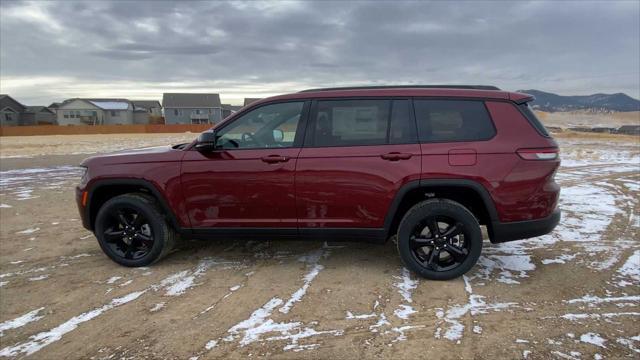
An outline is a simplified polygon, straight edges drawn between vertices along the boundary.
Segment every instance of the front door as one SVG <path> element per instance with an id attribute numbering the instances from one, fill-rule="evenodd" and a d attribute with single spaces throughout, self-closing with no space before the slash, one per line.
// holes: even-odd
<path id="1" fill-rule="evenodd" d="M 269 103 L 246 113 L 217 129 L 217 150 L 207 153 L 201 153 L 194 150 L 187 153 L 183 159 L 181 180 L 187 212 L 193 228 L 244 228 L 248 227 L 269 228 L 291 228 L 294 233 L 297 225 L 296 218 L 294 183 L 294 173 L 302 139 L 299 129 L 303 128 L 302 114 L 305 107 L 305 101 Z"/>

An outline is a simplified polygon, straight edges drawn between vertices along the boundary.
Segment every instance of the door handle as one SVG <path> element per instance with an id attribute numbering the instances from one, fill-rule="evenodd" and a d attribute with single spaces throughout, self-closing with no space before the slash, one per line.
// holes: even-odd
<path id="1" fill-rule="evenodd" d="M 262 161 L 268 163 L 272 163 L 287 162 L 289 159 L 289 157 L 277 155 L 271 155 L 260 158 Z"/>
<path id="2" fill-rule="evenodd" d="M 407 160 L 411 158 L 413 154 L 406 153 L 392 152 L 385 154 L 381 155 L 381 158 L 385 160 L 392 161 Z"/>

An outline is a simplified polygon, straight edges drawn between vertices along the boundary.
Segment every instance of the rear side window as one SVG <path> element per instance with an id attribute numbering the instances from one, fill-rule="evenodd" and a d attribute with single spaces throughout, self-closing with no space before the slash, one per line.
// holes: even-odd
<path id="1" fill-rule="evenodd" d="M 420 142 L 472 141 L 487 140 L 491 138 L 495 135 L 495 129 L 483 101 L 467 100 L 414 100 L 415 112 Z"/>
<path id="2" fill-rule="evenodd" d="M 314 117 L 313 132 L 313 146 L 356 146 L 413 143 L 417 142 L 415 123 L 411 115 L 411 109 L 409 100 L 379 100 L 324 100 L 318 101 Z"/>
<path id="3" fill-rule="evenodd" d="M 546 137 L 550 136 L 547 130 L 537 117 L 533 111 L 529 106 L 527 102 L 518 106 L 521 110 L 527 119 L 536 130 L 542 135 Z"/>

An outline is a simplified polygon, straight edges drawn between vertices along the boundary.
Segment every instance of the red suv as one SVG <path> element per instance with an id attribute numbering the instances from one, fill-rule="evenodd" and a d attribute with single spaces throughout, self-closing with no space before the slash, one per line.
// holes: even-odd
<path id="1" fill-rule="evenodd" d="M 172 247 L 177 234 L 188 238 L 305 239 L 383 242 L 395 236 L 400 257 L 408 268 L 428 279 L 450 279 L 464 274 L 477 262 L 484 241 L 480 225 L 484 225 L 493 244 L 547 234 L 559 223 L 560 211 L 556 208 L 560 188 L 553 178 L 559 166 L 559 148 L 526 104 L 534 98 L 527 94 L 508 92 L 489 86 L 402 86 L 382 87 L 318 89 L 264 99 L 247 106 L 188 144 L 96 156 L 81 163 L 87 169 L 77 190 L 77 200 L 84 227 L 94 232 L 103 251 L 114 261 L 125 266 L 146 266 L 162 258 Z"/>

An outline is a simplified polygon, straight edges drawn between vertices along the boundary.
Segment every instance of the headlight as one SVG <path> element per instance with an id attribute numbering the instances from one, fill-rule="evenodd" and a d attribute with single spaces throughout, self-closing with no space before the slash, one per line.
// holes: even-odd
<path id="1" fill-rule="evenodd" d="M 83 166 L 81 166 L 82 170 L 82 175 L 80 181 L 80 186 L 83 186 L 87 184 L 88 178 L 88 168 Z"/>

